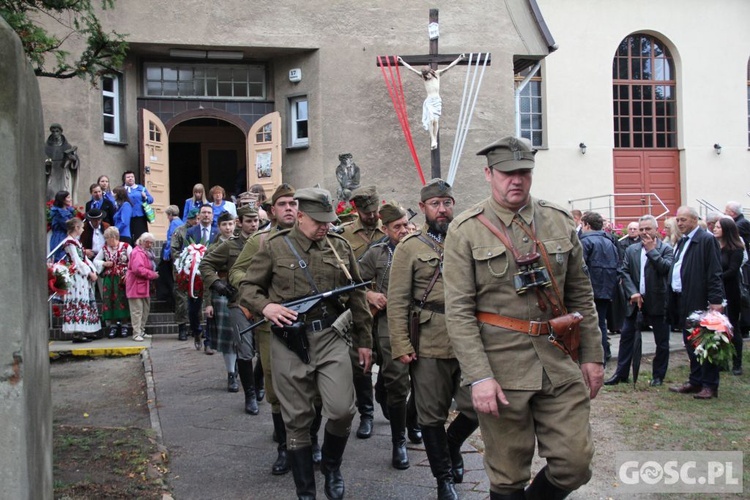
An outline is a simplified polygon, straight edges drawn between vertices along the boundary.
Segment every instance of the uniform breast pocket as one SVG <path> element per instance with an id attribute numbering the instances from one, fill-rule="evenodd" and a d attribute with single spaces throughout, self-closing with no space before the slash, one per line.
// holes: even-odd
<path id="1" fill-rule="evenodd" d="M 475 278 L 477 283 L 482 284 L 489 284 L 508 281 L 509 277 L 509 260 L 511 257 L 507 251 L 505 246 L 500 245 L 491 247 L 485 246 L 472 248 L 472 253 L 475 264 Z"/>
<path id="2" fill-rule="evenodd" d="M 432 253 L 424 253 L 422 254 L 418 254 L 417 257 L 418 261 L 422 264 L 420 267 L 427 269 L 429 273 L 428 279 L 431 278 L 435 268 L 440 265 L 440 259 L 436 254 Z"/>
<path id="3" fill-rule="evenodd" d="M 551 266 L 553 267 L 552 272 L 559 272 L 567 268 L 569 256 L 572 250 L 573 245 L 568 238 L 561 238 L 559 239 L 545 240 L 543 243 L 549 256 Z"/>
<path id="4" fill-rule="evenodd" d="M 321 292 L 335 288 L 338 283 L 344 283 L 348 281 L 345 275 L 341 269 L 340 265 L 337 259 L 330 257 L 326 257 L 322 259 L 323 264 L 323 271 L 321 276 L 316 276 L 316 281 L 319 282 L 319 286 L 322 286 Z"/>
<path id="5" fill-rule="evenodd" d="M 303 291 L 299 285 L 295 286 L 295 273 L 302 272 L 299 263 L 296 259 L 281 258 L 276 261 L 276 273 L 278 280 L 273 286 L 284 290 L 285 294 L 288 293 L 293 296 L 297 296 L 304 293 L 308 290 Z M 273 281 L 277 281 L 275 277 Z"/>

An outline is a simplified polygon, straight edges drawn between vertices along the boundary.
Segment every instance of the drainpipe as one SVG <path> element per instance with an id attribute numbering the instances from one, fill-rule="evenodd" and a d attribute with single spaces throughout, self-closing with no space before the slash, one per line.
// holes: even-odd
<path id="1" fill-rule="evenodd" d="M 528 75 L 526 76 L 515 90 L 514 94 L 515 106 L 515 133 L 516 137 L 521 137 L 521 128 L 520 105 L 520 95 L 532 77 L 534 77 L 539 70 L 542 60 L 538 60 L 532 68 Z"/>

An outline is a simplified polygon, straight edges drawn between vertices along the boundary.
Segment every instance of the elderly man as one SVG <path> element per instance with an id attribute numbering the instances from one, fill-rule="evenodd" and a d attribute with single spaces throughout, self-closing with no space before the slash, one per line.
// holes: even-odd
<path id="1" fill-rule="evenodd" d="M 264 246 L 252 259 L 242 282 L 240 303 L 273 323 L 276 333 L 271 339 L 273 377 L 287 432 L 287 445 L 298 498 L 315 498 L 315 484 L 310 427 L 315 417 L 314 400 L 318 394 L 322 397 L 323 411 L 327 417 L 320 469 L 325 479 L 325 495 L 330 499 L 344 498 L 345 485 L 340 469 L 354 414 L 354 392 L 348 345 L 333 327 L 341 311 L 350 309 L 353 323 L 352 340 L 364 371 L 368 371 L 371 360 L 371 316 L 367 307 L 364 289 L 358 289 L 348 293 L 345 299 L 330 298 L 302 316 L 281 304 L 314 293 L 321 293 L 361 280 L 357 264 L 350 247 L 343 238 L 328 234 L 329 224 L 337 219 L 329 192 L 319 188 L 307 188 L 295 192 L 295 198 L 299 204 L 297 223 L 291 230 L 278 232 L 267 239 Z M 285 336 L 305 334 L 309 347 L 309 362 L 305 362 L 279 338 Z"/>
<path id="2" fill-rule="evenodd" d="M 639 230 L 639 221 L 633 221 L 628 224 L 627 229 L 627 234 L 618 240 L 618 244 L 620 251 L 624 253 L 628 247 L 637 243 L 640 241 Z"/>
<path id="3" fill-rule="evenodd" d="M 724 213 L 732 218 L 736 223 L 740 237 L 743 239 L 746 250 L 750 255 L 750 222 L 744 217 L 742 205 L 738 202 L 734 201 L 728 201 L 725 207 Z"/>
<path id="4" fill-rule="evenodd" d="M 553 204 L 530 196 L 535 152 L 526 139 L 506 137 L 482 149 L 478 154 L 487 156 L 488 165 L 484 171 L 492 196 L 458 216 L 448 231 L 445 252 L 446 320 L 451 343 L 461 366 L 464 383 L 469 384 L 486 447 L 485 468 L 491 483 L 490 499 L 560 499 L 590 480 L 593 443 L 589 421 L 590 399 L 596 396 L 603 382 L 601 339 L 591 286 L 583 264 L 582 249 L 569 212 Z M 579 349 L 553 335 L 549 321 L 568 312 L 581 312 Z M 536 442 L 547 463 L 525 491 Z"/>
<path id="5" fill-rule="evenodd" d="M 439 500 L 458 498 L 454 485 L 463 481 L 464 467 L 460 450 L 462 444 L 477 428 L 477 417 L 472 408 L 467 388 L 461 385 L 461 371 L 446 330 L 445 298 L 443 280 L 443 260 L 445 235 L 453 218 L 454 197 L 451 186 L 442 179 L 433 179 L 421 189 L 419 206 L 425 217 L 426 224 L 422 229 L 404 238 L 394 252 L 389 282 L 387 315 L 390 332 L 392 357 L 409 366 L 414 388 L 419 423 L 422 429 L 423 441 L 433 475 L 436 479 Z M 445 424 L 454 397 L 456 401 L 459 413 L 446 432 Z"/>

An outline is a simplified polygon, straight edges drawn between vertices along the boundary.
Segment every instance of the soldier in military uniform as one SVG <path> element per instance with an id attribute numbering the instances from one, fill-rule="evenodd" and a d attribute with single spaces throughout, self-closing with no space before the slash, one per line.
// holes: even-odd
<path id="1" fill-rule="evenodd" d="M 395 204 L 385 204 L 380 207 L 379 214 L 383 229 L 387 237 L 384 241 L 373 244 L 359 260 L 360 272 L 363 280 L 373 280 L 373 289 L 367 291 L 367 299 L 371 311 L 375 310 L 373 322 L 373 332 L 377 335 L 379 348 L 379 357 L 381 365 L 379 375 L 383 376 L 386 391 L 387 404 L 392 440 L 392 466 L 402 471 L 410 466 L 406 445 L 407 399 L 410 388 L 409 366 L 392 359 L 390 339 L 386 311 L 388 303 L 387 295 L 393 254 L 396 246 L 409 233 L 407 213 Z"/>
<path id="2" fill-rule="evenodd" d="M 174 317 L 175 321 L 178 325 L 178 339 L 185 342 L 188 338 L 188 332 L 187 325 L 188 321 L 187 298 L 187 292 L 180 289 L 177 285 L 177 272 L 173 265 L 174 296 L 175 298 L 175 312 Z M 197 223 L 198 209 L 191 209 L 186 218 L 186 222 L 175 230 L 170 241 L 170 245 L 173 262 L 177 262 L 186 242 L 186 236 L 188 229 Z"/>
<path id="3" fill-rule="evenodd" d="M 561 499 L 591 479 L 590 465 L 594 450 L 589 421 L 590 399 L 595 397 L 603 382 L 602 349 L 591 285 L 584 266 L 581 247 L 572 217 L 562 208 L 530 196 L 535 152 L 528 141 L 507 136 L 478 152 L 488 158 L 485 174 L 492 196 L 457 217 L 448 231 L 445 253 L 445 288 L 447 323 L 451 344 L 460 362 L 465 383 L 470 384 L 473 404 L 477 411 L 486 448 L 485 466 L 491 485 L 491 499 Z M 572 359 L 552 334 L 548 320 L 567 312 L 581 312 L 579 364 Z M 535 444 L 547 463 L 527 489 Z"/>
<path id="4" fill-rule="evenodd" d="M 269 237 L 276 233 L 293 227 L 297 217 L 297 202 L 294 198 L 295 190 L 291 185 L 284 183 L 277 188 L 272 196 L 269 210 L 275 225 L 256 233 L 247 241 L 229 273 L 229 283 L 241 292 L 241 281 L 245 276 L 251 260 L 265 245 Z M 254 332 L 256 347 L 259 352 L 267 389 L 266 395 L 271 406 L 274 431 L 275 437 L 279 443 L 277 449 L 277 458 L 272 467 L 272 475 L 282 475 L 289 472 L 286 448 L 286 433 L 279 402 L 274 390 L 271 368 L 271 333 L 269 324 L 265 323 L 257 327 Z M 318 418 L 313 424 L 317 423 L 317 428 L 313 425 L 315 440 L 322 420 Z M 317 443 L 313 442 L 316 454 L 316 462 L 319 462 L 320 451 Z M 247 307 L 240 303 L 241 307 Z"/>
<path id="5" fill-rule="evenodd" d="M 310 427 L 315 417 L 314 401 L 317 393 L 322 397 L 323 413 L 327 418 L 322 449 L 321 471 L 325 478 L 325 494 L 330 499 L 344 498 L 344 482 L 340 469 L 355 410 L 351 368 L 346 341 L 331 327 L 345 309 L 352 310 L 352 340 L 359 354 L 359 362 L 365 372 L 369 370 L 371 359 L 371 318 L 363 289 L 357 289 L 342 297 L 327 300 L 302 317 L 281 304 L 313 293 L 327 291 L 361 280 L 355 258 L 347 241 L 336 235 L 328 235 L 329 224 L 336 219 L 329 192 L 318 188 L 309 188 L 296 191 L 295 198 L 300 204 L 295 228 L 269 236 L 264 246 L 252 259 L 242 282 L 241 303 L 282 329 L 299 321 L 303 322 L 309 344 L 310 363 L 306 364 L 275 335 L 271 339 L 273 378 L 287 430 L 287 452 L 290 457 L 298 498 L 315 498 L 315 485 L 310 434 Z"/>
<path id="6" fill-rule="evenodd" d="M 228 375 L 228 392 L 238 392 L 237 375 L 239 375 L 245 396 L 245 410 L 248 414 L 255 415 L 259 413 L 254 384 L 253 369 L 254 346 L 252 344 L 252 333 L 240 337 L 239 332 L 249 323 L 235 301 L 236 289 L 228 284 L 228 272 L 235 262 L 248 238 L 257 230 L 258 213 L 256 209 L 247 205 L 238 209 L 239 225 L 239 234 L 217 245 L 213 245 L 205 254 L 199 265 L 199 269 L 206 289 L 210 291 L 213 314 L 216 319 L 218 332 L 217 345 L 218 350 L 223 353 Z M 225 214 L 219 217 L 220 226 Z M 237 368 L 237 373 L 235 373 L 235 363 Z"/>
<path id="7" fill-rule="evenodd" d="M 383 238 L 382 225 L 378 217 L 378 210 L 381 202 L 375 186 L 359 187 L 353 191 L 351 199 L 355 206 L 355 210 L 358 216 L 354 221 L 346 223 L 341 226 L 343 230 L 341 234 L 350 244 L 358 260 L 373 243 Z M 357 353 L 352 350 L 351 355 L 357 406 L 360 416 L 360 423 L 356 433 L 358 438 L 365 439 L 371 437 L 373 429 L 374 409 L 374 399 L 371 373 L 363 372 L 357 361 Z M 373 339 L 375 343 L 378 339 Z"/>
<path id="8" fill-rule="evenodd" d="M 468 389 L 461 385 L 461 372 L 446 331 L 442 271 L 444 236 L 453 217 L 454 198 L 450 185 L 441 179 L 434 179 L 421 189 L 419 206 L 425 216 L 426 224 L 422 229 L 404 238 L 396 248 L 392 262 L 388 295 L 387 313 L 393 358 L 410 367 L 417 407 L 425 448 L 432 472 L 437 481 L 439 500 L 458 498 L 454 483 L 463 481 L 463 461 L 460 450 L 462 442 L 477 429 L 477 418 L 472 407 Z M 454 396 L 460 412 L 447 431 L 444 427 Z M 418 332 L 413 332 L 410 325 L 413 314 L 418 322 Z"/>

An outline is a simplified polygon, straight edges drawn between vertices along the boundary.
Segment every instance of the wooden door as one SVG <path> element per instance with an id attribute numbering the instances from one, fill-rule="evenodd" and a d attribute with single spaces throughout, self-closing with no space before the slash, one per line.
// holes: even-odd
<path id="1" fill-rule="evenodd" d="M 248 135 L 248 153 L 247 172 L 248 188 L 256 183 L 262 185 L 269 200 L 274 191 L 282 183 L 281 126 L 280 112 L 274 112 L 264 116 L 253 124 Z"/>
<path id="2" fill-rule="evenodd" d="M 169 165 L 168 134 L 162 121 L 154 114 L 146 109 L 141 109 L 141 115 L 142 161 L 143 169 L 142 173 L 143 183 L 154 198 L 152 205 L 156 216 L 155 222 L 149 224 L 149 230 L 157 240 L 165 240 L 169 222 L 166 215 L 165 210 L 169 204 Z"/>
<path id="3" fill-rule="evenodd" d="M 615 211 L 616 223 L 624 225 L 647 213 L 659 216 L 666 210 L 673 214 L 681 204 L 679 165 L 679 154 L 678 150 L 660 149 L 615 149 L 614 154 L 614 165 Z M 662 207 L 656 198 L 649 197 L 646 193 L 654 193 L 667 208 Z"/>

